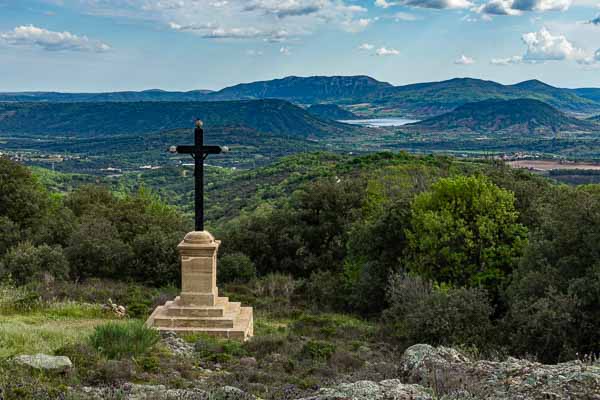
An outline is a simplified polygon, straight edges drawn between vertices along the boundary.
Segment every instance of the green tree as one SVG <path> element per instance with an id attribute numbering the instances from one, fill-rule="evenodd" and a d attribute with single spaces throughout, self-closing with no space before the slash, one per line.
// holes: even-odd
<path id="1" fill-rule="evenodd" d="M 457 176 L 459 177 L 441 179 L 432 186 L 431 191 L 423 193 L 416 197 L 412 205 L 411 227 L 407 233 L 409 245 L 407 266 L 426 279 L 458 285 L 496 287 L 510 274 L 527 241 L 527 229 L 518 222 L 518 214 L 514 206 L 514 194 L 496 186 L 483 177 Z"/>
<path id="2" fill-rule="evenodd" d="M 17 285 L 22 285 L 44 279 L 67 279 L 69 272 L 69 265 L 61 247 L 53 247 L 46 245 L 35 246 L 29 242 L 23 242 L 9 250 L 0 263 L 0 277 L 10 275 Z"/>

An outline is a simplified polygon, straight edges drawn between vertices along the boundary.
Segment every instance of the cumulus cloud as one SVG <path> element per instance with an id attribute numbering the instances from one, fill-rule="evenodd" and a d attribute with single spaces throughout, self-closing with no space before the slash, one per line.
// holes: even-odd
<path id="1" fill-rule="evenodd" d="M 527 33 L 522 36 L 523 41 L 527 47 L 526 53 L 522 58 L 527 61 L 539 62 L 557 60 L 574 60 L 576 61 L 585 59 L 586 55 L 584 50 L 579 48 L 574 45 L 563 35 L 554 35 L 547 30 L 544 26 L 540 31 Z"/>
<path id="2" fill-rule="evenodd" d="M 595 55 L 583 49 L 576 46 L 563 35 L 551 33 L 547 28 L 543 27 L 537 32 L 532 32 L 522 35 L 522 40 L 526 47 L 525 55 L 506 58 L 496 58 L 491 60 L 491 64 L 504 66 L 513 64 L 524 63 L 543 63 L 549 61 L 562 61 L 567 60 L 574 61 L 580 64 L 594 64 L 597 60 Z"/>
<path id="3" fill-rule="evenodd" d="M 468 0 L 400 0 L 396 1 L 380 0 L 375 0 L 375 6 L 383 8 L 388 8 L 394 6 L 407 6 L 419 8 L 442 9 L 464 9 L 472 7 L 473 3 Z"/>
<path id="4" fill-rule="evenodd" d="M 489 15 L 506 15 L 511 16 L 520 15 L 524 12 L 528 12 L 565 11 L 569 9 L 572 3 L 572 0 L 491 0 L 473 9 L 477 12 Z"/>
<path id="5" fill-rule="evenodd" d="M 475 63 L 475 61 L 474 59 L 463 54 L 459 58 L 454 61 L 454 64 L 459 65 L 471 65 Z"/>
<path id="6" fill-rule="evenodd" d="M 112 48 L 108 44 L 90 39 L 86 36 L 79 36 L 69 32 L 60 32 L 52 31 L 31 25 L 17 26 L 11 31 L 0 33 L 0 40 L 10 45 L 32 47 L 40 48 L 49 51 L 67 51 L 90 52 L 95 52 L 99 53 L 108 51 Z"/>
<path id="7" fill-rule="evenodd" d="M 370 51 L 372 50 L 376 47 L 373 45 L 368 43 L 364 43 L 359 46 L 360 51 L 361 50 L 363 50 Z"/>

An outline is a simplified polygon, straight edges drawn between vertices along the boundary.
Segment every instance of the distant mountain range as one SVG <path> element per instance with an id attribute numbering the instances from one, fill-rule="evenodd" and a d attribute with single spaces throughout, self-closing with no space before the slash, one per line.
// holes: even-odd
<path id="1" fill-rule="evenodd" d="M 396 86 L 365 76 L 326 76 L 298 77 L 293 76 L 285 78 L 236 85 L 217 91 L 199 90 L 187 92 L 170 92 L 155 90 L 137 92 L 91 93 L 53 93 L 39 92 L 17 93 L 0 93 L 0 101 L 57 102 L 110 102 L 161 101 L 172 102 L 273 99 L 280 99 L 306 106 L 323 103 L 336 104 L 363 117 L 374 116 L 401 116 L 421 119 L 444 114 L 465 104 L 492 99 L 509 100 L 528 98 L 542 101 L 564 112 L 589 116 L 600 113 L 600 89 L 589 88 L 575 89 L 558 88 L 536 80 L 525 81 L 514 85 L 503 85 L 496 82 L 469 78 L 458 78 L 445 81 Z"/>
<path id="2" fill-rule="evenodd" d="M 309 138 L 348 133 L 361 128 L 330 121 L 322 120 L 312 115 L 302 108 L 282 100 L 272 100 L 196 102 L 136 102 L 120 103 L 112 102 L 90 103 L 0 103 L 0 133 L 27 135 L 57 135 L 86 137 L 110 134 L 130 134 L 156 132 L 193 127 L 195 118 L 200 118 L 210 127 L 243 127 L 266 133 L 277 134 L 281 137 Z"/>
<path id="3" fill-rule="evenodd" d="M 600 125 L 591 120 L 583 120 L 566 115 L 553 107 L 541 101 L 532 99 L 498 100 L 494 99 L 465 104 L 448 113 L 408 125 L 404 129 L 432 132 L 444 132 L 453 131 L 504 134 L 534 135 L 555 134 L 561 132 L 581 133 L 588 132 L 600 132 Z"/>
<path id="4" fill-rule="evenodd" d="M 202 101 L 213 91 L 207 90 L 196 90 L 184 92 L 171 92 L 158 89 L 149 89 L 151 90 L 96 93 L 71 93 L 49 92 L 29 92 L 7 93 L 0 93 L 0 101 L 3 102 L 129 102 L 152 101 Z"/>

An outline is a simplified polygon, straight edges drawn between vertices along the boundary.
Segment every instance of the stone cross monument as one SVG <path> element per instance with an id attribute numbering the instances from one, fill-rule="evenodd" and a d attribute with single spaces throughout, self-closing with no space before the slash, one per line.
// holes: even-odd
<path id="1" fill-rule="evenodd" d="M 253 336 L 253 311 L 251 307 L 241 307 L 241 303 L 231 302 L 225 297 L 219 297 L 216 283 L 217 267 L 217 254 L 220 243 L 208 232 L 204 230 L 204 205 L 203 174 L 204 160 L 210 154 L 218 154 L 229 150 L 216 146 L 204 146 L 202 123 L 199 119 L 196 123 L 194 146 L 174 146 L 170 148 L 171 153 L 190 154 L 195 158 L 195 231 L 188 233 L 178 247 L 181 258 L 182 293 L 178 297 L 162 306 L 157 307 L 147 321 L 146 325 L 165 331 L 188 332 L 201 332 L 218 337 L 244 341 Z"/>

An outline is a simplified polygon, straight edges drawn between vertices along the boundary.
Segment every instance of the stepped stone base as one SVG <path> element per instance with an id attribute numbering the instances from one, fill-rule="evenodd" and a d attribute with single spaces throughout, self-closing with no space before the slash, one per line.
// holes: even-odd
<path id="1" fill-rule="evenodd" d="M 178 296 L 174 301 L 170 301 L 156 309 L 147 321 L 147 325 L 152 326 L 161 331 L 190 332 L 198 332 L 205 333 L 211 336 L 227 339 L 245 341 L 253 336 L 253 309 L 249 307 L 241 307 L 241 303 L 231 302 L 225 297 L 216 297 L 215 306 L 192 306 L 183 304 Z"/>
<path id="2" fill-rule="evenodd" d="M 241 303 L 229 302 L 228 298 L 218 296 L 218 289 L 216 285 L 217 261 L 217 253 L 220 242 L 215 240 L 209 232 L 189 232 L 178 247 L 181 255 L 182 273 L 182 291 L 180 296 L 162 306 L 157 307 L 145 324 L 162 331 L 189 332 L 201 332 L 217 337 L 243 341 L 253 336 L 253 311 L 251 307 L 241 307 Z"/>

